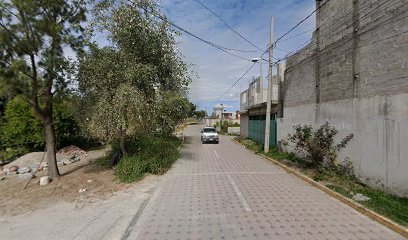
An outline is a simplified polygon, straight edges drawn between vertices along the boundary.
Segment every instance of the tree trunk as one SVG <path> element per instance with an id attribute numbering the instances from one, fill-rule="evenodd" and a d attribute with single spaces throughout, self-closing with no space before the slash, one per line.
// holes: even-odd
<path id="1" fill-rule="evenodd" d="M 122 135 L 120 139 L 120 146 L 123 156 L 127 156 L 127 153 L 125 145 L 125 134 L 122 133 Z"/>
<path id="2" fill-rule="evenodd" d="M 46 150 L 46 154 L 48 166 L 48 175 L 50 179 L 58 179 L 58 178 L 60 174 L 57 166 L 56 151 L 56 140 L 52 117 L 50 118 L 44 122 L 45 130 Z"/>

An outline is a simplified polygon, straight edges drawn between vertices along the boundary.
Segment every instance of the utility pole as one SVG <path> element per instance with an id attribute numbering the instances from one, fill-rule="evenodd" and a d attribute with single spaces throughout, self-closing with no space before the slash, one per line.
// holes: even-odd
<path id="1" fill-rule="evenodd" d="M 268 82 L 267 103 L 266 119 L 265 130 L 264 152 L 267 153 L 269 152 L 270 134 L 270 124 L 271 108 L 272 90 L 273 92 L 272 79 L 273 49 L 273 45 L 274 25 L 274 18 L 272 15 L 271 20 L 270 40 L 269 49 L 269 75 Z"/>

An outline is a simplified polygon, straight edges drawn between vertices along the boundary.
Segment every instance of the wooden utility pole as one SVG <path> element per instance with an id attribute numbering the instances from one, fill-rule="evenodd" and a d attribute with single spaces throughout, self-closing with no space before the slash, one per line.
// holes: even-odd
<path id="1" fill-rule="evenodd" d="M 266 119 L 265 130 L 264 152 L 267 153 L 269 152 L 270 134 L 270 124 L 271 108 L 272 92 L 273 90 L 272 79 L 273 49 L 273 45 L 274 25 L 274 18 L 272 15 L 271 20 L 270 40 L 269 49 L 269 75 L 268 82 L 267 103 Z"/>

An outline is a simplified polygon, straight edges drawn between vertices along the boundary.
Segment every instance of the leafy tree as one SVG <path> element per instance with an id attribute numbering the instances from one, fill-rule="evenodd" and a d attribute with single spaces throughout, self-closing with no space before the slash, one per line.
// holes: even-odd
<path id="1" fill-rule="evenodd" d="M 157 125 L 160 126 L 160 133 L 167 135 L 171 134 L 174 130 L 178 123 L 185 119 L 191 111 L 191 105 L 189 101 L 184 97 L 174 93 L 170 92 L 165 92 L 157 104 L 157 110 L 155 113 L 158 123 Z"/>
<path id="2" fill-rule="evenodd" d="M 22 96 L 18 95 L 8 102 L 5 108 L 4 115 L 0 128 L 1 144 L 6 146 L 13 152 L 18 153 L 17 156 L 31 151 L 44 149 L 44 129 L 40 120 L 36 115 L 32 107 Z M 66 146 L 73 139 L 78 139 L 80 131 L 74 112 L 66 101 L 58 101 L 54 103 L 53 117 L 55 128 L 57 145 L 60 147 Z"/>
<path id="3" fill-rule="evenodd" d="M 111 42 L 111 46 L 100 48 L 96 45 L 91 47 L 89 51 L 81 56 L 79 71 L 79 90 L 83 102 L 82 106 L 86 123 L 91 133 L 95 136 L 120 143 L 122 154 L 127 155 L 126 142 L 129 136 L 139 133 L 152 134 L 158 132 L 168 134 L 181 119 L 185 118 L 189 111 L 188 101 L 185 99 L 187 87 L 190 79 L 186 72 L 186 67 L 177 50 L 174 38 L 176 33 L 170 29 L 168 25 L 142 9 L 147 8 L 156 12 L 157 6 L 151 1 L 102 1 L 95 6 L 93 26 L 107 34 Z"/>
<path id="4" fill-rule="evenodd" d="M 23 147 L 27 147 L 30 149 L 35 149 L 43 146 L 44 143 L 43 130 L 41 123 L 37 117 L 36 117 L 32 108 L 21 96 L 17 96 L 8 103 L 6 108 L 3 120 L 4 122 L 1 128 L 2 144 L 10 146 Z"/>
<path id="5" fill-rule="evenodd" d="M 70 63 L 64 56 L 64 51 L 68 48 L 80 52 L 84 42 L 81 24 L 86 20 L 85 9 L 86 4 L 85 0 L 14 0 L 10 1 L 0 0 L 0 67 L 1 87 L 4 91 L 6 87 L 23 94 L 31 105 L 44 126 L 45 130 L 45 140 L 47 148 L 48 174 L 51 178 L 56 178 L 60 175 L 56 163 L 56 142 L 53 118 L 53 102 L 55 94 L 67 88 L 69 76 L 72 71 Z"/>
<path id="6" fill-rule="evenodd" d="M 200 119 L 204 119 L 206 116 L 206 112 L 203 110 L 199 110 L 201 111 L 194 111 L 193 114 L 196 118 Z"/>

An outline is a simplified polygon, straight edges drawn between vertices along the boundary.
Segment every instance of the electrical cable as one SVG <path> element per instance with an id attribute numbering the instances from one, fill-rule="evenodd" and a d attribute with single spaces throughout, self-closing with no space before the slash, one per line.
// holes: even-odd
<path id="1" fill-rule="evenodd" d="M 199 0 L 194 0 L 197 2 L 206 9 L 219 19 L 219 20 L 223 22 L 226 27 L 228 28 L 240 37 L 252 46 L 259 50 L 259 51 L 263 51 L 263 50 L 254 44 L 249 40 L 246 38 L 241 34 L 228 25 L 228 23 L 222 18 L 212 10 L 208 7 L 202 2 Z"/>
<path id="2" fill-rule="evenodd" d="M 360 13 L 366 13 L 362 17 L 358 17 L 360 18 L 355 21 L 362 21 L 363 20 L 378 9 L 383 6 L 387 3 L 389 3 L 389 0 L 386 0 L 373 9 L 372 10 L 369 6 L 360 11 Z M 351 11 L 346 14 L 331 21 L 325 22 L 316 27 L 315 30 L 319 29 L 323 26 L 333 22 L 340 22 L 339 20 L 344 18 L 353 13 L 353 11 Z M 337 34 L 337 31 L 333 33 L 328 35 L 323 37 L 324 38 L 320 38 L 320 41 L 323 41 Z M 300 49 L 296 47 L 295 51 L 289 51 L 291 52 L 281 49 L 280 49 L 275 46 L 275 48 L 281 51 L 292 54 L 292 53 L 297 51 Z M 319 32 L 321 33 L 318 34 L 323 35 L 328 31 L 331 31 L 331 27 Z M 395 1 L 394 3 L 389 5 L 389 7 L 395 6 L 395 5 L 399 3 L 399 1 Z M 283 59 L 279 59 L 279 62 L 288 58 L 287 54 Z M 364 2 L 360 7 L 366 5 L 367 3 L 368 2 Z M 351 25 L 352 25 L 356 24 L 354 20 Z M 308 40 L 311 41 L 312 39 Z M 301 45 L 304 46 L 304 44 Z"/>
<path id="3" fill-rule="evenodd" d="M 230 91 L 240 80 L 244 78 L 249 71 L 255 66 L 255 63 L 253 63 L 245 72 L 241 77 L 237 79 L 235 83 L 223 94 L 216 100 L 213 102 L 217 102 L 218 101 Z"/>
<path id="4" fill-rule="evenodd" d="M 292 31 L 296 28 L 302 23 L 312 16 L 314 13 L 327 4 L 330 0 L 327 0 L 326 2 L 321 5 L 313 11 L 307 16 L 299 22 L 297 24 L 284 34 L 279 37 L 276 41 L 267 48 L 260 57 L 262 59 L 263 56 L 267 53 L 269 49 L 274 47 L 278 41 L 282 39 L 286 36 Z M 246 72 L 222 95 L 215 101 L 218 101 L 230 91 L 246 74 L 252 69 L 255 64 L 254 62 L 254 64 L 250 66 Z M 273 63 L 272 64 L 273 66 Z"/>
<path id="5" fill-rule="evenodd" d="M 231 48 L 224 47 L 204 39 L 179 26 L 173 22 L 162 16 L 161 14 L 157 13 L 153 10 L 147 9 L 147 8 L 143 6 L 137 5 L 139 7 L 150 13 L 155 16 L 162 20 L 162 21 L 167 23 L 177 29 L 191 36 L 192 37 L 197 39 L 203 42 L 228 54 L 241 59 L 247 61 L 251 62 L 251 60 L 235 54 L 230 52 L 228 52 L 228 50 L 233 51 L 238 51 L 245 52 L 245 50 L 239 50 Z"/>

